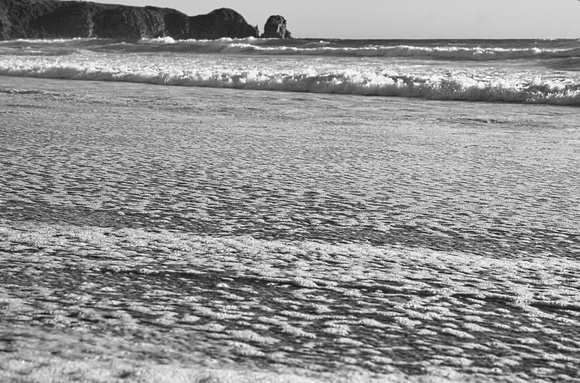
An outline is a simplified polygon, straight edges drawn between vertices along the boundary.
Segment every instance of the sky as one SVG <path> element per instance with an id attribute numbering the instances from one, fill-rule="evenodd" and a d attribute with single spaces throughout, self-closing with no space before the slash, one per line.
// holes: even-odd
<path id="1" fill-rule="evenodd" d="M 454 39 L 477 38 L 489 39 L 500 38 L 580 38 L 580 1 L 576 0 L 291 0 L 131 0 L 92 0 L 96 2 L 142 6 L 146 5 L 173 8 L 189 15 L 205 14 L 222 7 L 232 8 L 238 12 L 252 25 L 258 25 L 261 33 L 269 15 L 281 15 L 286 18 L 288 28 L 294 37 L 303 38 L 386 39 L 416 39 L 443 38 Z"/>

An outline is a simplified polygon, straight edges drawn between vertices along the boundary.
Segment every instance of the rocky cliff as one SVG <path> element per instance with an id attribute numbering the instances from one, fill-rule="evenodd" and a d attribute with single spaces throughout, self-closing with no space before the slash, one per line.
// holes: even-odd
<path id="1" fill-rule="evenodd" d="M 203 39 L 258 37 L 259 33 L 258 28 L 249 25 L 241 15 L 232 9 L 222 8 L 205 15 L 189 16 L 173 9 L 152 7 L 137 7 L 76 1 L 38 0 L 0 0 L 0 39 L 31 38 L 63 38 L 86 37 L 134 39 L 168 36 L 177 39 Z"/>

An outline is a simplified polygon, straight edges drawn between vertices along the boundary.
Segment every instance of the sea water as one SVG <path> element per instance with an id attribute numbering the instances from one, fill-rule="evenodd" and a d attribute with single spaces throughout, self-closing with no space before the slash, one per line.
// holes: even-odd
<path id="1" fill-rule="evenodd" d="M 243 39 L 197 40 L 176 41 L 170 38 L 142 40 L 136 43 L 97 39 L 58 40 L 52 41 L 17 40 L 0 43 L 0 75 L 136 82 L 156 84 L 327 93 L 419 97 L 433 99 L 540 103 L 580 106 L 580 42 L 573 40 L 441 41 L 388 41 Z"/>
<path id="2" fill-rule="evenodd" d="M 381 41 L 224 39 L 216 41 L 143 40 L 136 42 L 85 39 L 44 41 L 21 40 L 0 42 L 0 378 L 11 381 L 377 381 L 580 381 L 580 191 L 580 113 L 580 44 L 576 41 Z"/>

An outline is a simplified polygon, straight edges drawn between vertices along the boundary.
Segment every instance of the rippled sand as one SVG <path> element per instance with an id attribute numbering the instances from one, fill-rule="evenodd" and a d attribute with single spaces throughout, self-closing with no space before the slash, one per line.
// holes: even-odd
<path id="1" fill-rule="evenodd" d="M 0 379 L 38 383 L 53 378 L 57 381 L 372 381 L 580 381 L 580 278 L 579 199 L 580 116 L 575 108 L 444 102 L 306 94 L 292 94 L 0 77 L 0 250 Z"/>

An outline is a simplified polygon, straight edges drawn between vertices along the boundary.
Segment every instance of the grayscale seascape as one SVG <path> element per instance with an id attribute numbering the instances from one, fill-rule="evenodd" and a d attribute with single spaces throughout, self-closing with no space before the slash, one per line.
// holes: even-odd
<path id="1" fill-rule="evenodd" d="M 547 47 L 519 51 L 506 58 L 508 46 L 479 48 L 488 55 L 483 60 L 474 45 L 458 51 L 429 46 L 436 58 L 405 55 L 410 47 L 376 57 L 346 50 L 295 53 L 302 47 L 274 47 L 275 42 L 224 40 L 201 46 L 157 40 L 122 45 L 99 40 L 0 42 L 0 381 L 167 382 L 295 382 L 438 381 L 580 382 L 580 112 L 580 76 L 573 59 L 562 57 L 570 42 L 540 42 Z M 205 68 L 205 72 L 188 72 L 187 64 Z M 203 49 L 192 65 L 192 49 Z M 546 57 L 549 50 L 561 50 L 557 57 Z"/>

